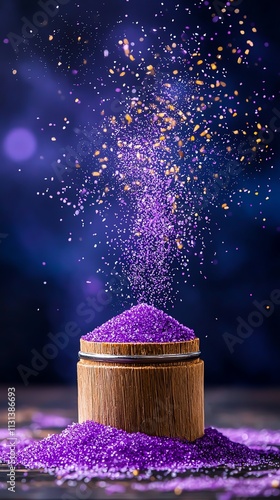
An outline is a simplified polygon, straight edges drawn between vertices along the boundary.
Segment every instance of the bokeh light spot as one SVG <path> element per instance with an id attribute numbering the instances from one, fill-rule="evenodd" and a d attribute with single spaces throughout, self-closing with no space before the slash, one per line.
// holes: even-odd
<path id="1" fill-rule="evenodd" d="M 15 161 L 23 161 L 31 158 L 35 151 L 37 146 L 37 143 L 34 134 L 29 130 L 25 128 L 14 128 L 5 137 L 3 145 L 6 156 Z"/>

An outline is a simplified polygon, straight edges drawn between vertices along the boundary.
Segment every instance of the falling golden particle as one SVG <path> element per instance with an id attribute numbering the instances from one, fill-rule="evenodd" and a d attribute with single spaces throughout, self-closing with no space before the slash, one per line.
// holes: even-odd
<path id="1" fill-rule="evenodd" d="M 262 128 L 261 124 L 259 123 L 258 122 L 257 127 L 260 131 Z"/>
<path id="2" fill-rule="evenodd" d="M 102 169 L 106 169 L 107 167 L 107 165 L 106 164 L 102 164 L 101 167 Z"/>
<path id="3" fill-rule="evenodd" d="M 254 44 L 251 40 L 247 40 L 247 42 L 246 42 L 249 46 L 253 47 L 254 45 Z"/>
<path id="4" fill-rule="evenodd" d="M 109 72 L 112 74 L 114 74 L 114 70 L 113 69 L 109 69 Z"/>
<path id="5" fill-rule="evenodd" d="M 201 80 L 197 80 L 194 82 L 198 85 L 204 85 L 204 82 Z"/>
<path id="6" fill-rule="evenodd" d="M 235 90 L 234 93 L 235 96 L 238 96 L 239 94 L 237 90 Z"/>
<path id="7" fill-rule="evenodd" d="M 220 52 L 223 51 L 223 47 L 221 46 L 219 46 L 217 50 Z"/>
<path id="8" fill-rule="evenodd" d="M 131 61 L 135 61 L 135 58 L 131 53 L 129 57 Z"/>
<path id="9" fill-rule="evenodd" d="M 119 45 L 122 45 L 123 43 L 122 39 L 121 41 L 120 39 L 118 42 Z"/>
<path id="10" fill-rule="evenodd" d="M 93 177 L 97 177 L 100 176 L 100 172 L 98 171 L 93 171 L 92 174 Z"/>
<path id="11" fill-rule="evenodd" d="M 183 141 L 181 140 L 178 141 L 178 146 L 181 147 L 183 146 Z"/>
<path id="12" fill-rule="evenodd" d="M 98 150 L 97 149 L 94 153 L 94 156 L 96 156 L 100 155 L 100 151 Z"/>
<path id="13" fill-rule="evenodd" d="M 54 39 L 53 35 L 49 35 L 49 36 L 48 40 L 51 41 Z"/>
<path id="14" fill-rule="evenodd" d="M 258 31 L 257 30 L 254 26 L 252 29 L 252 33 L 253 31 L 254 33 Z"/>
<path id="15" fill-rule="evenodd" d="M 190 138 L 191 141 L 195 141 L 195 136 L 192 135 Z"/>
<path id="16" fill-rule="evenodd" d="M 239 130 L 234 130 L 233 133 L 234 135 L 238 135 L 239 134 Z"/>
<path id="17" fill-rule="evenodd" d="M 242 58 L 240 57 L 238 57 L 237 62 L 239 64 L 243 63 L 242 62 Z"/>
<path id="18" fill-rule="evenodd" d="M 240 162 L 243 162 L 245 158 L 245 156 L 243 156 L 240 158 Z"/>
<path id="19" fill-rule="evenodd" d="M 129 191 L 130 189 L 130 187 L 127 183 L 124 187 L 124 191 Z"/>
<path id="20" fill-rule="evenodd" d="M 78 163 L 76 163 L 75 166 L 77 168 L 81 168 L 81 165 Z"/>
<path id="21" fill-rule="evenodd" d="M 184 157 L 184 152 L 183 151 L 179 151 L 178 153 L 181 159 Z"/>
<path id="22" fill-rule="evenodd" d="M 176 48 L 176 46 L 177 46 L 175 42 L 172 43 L 172 48 Z"/>
<path id="23" fill-rule="evenodd" d="M 128 45 L 129 43 L 128 39 L 126 37 L 123 41 L 123 44 Z"/>
<path id="24" fill-rule="evenodd" d="M 196 132 L 200 127 L 201 126 L 197 124 L 197 126 L 196 124 L 193 130 L 193 132 Z"/>
<path id="25" fill-rule="evenodd" d="M 232 52 L 234 55 L 237 51 L 237 49 L 233 48 L 232 51 Z"/>
<path id="26" fill-rule="evenodd" d="M 248 55 L 250 52 L 250 50 L 248 49 L 245 50 L 245 55 Z"/>
<path id="27" fill-rule="evenodd" d="M 79 102 L 79 98 L 76 98 L 75 101 L 77 104 Z"/>
<path id="28" fill-rule="evenodd" d="M 141 235 L 141 233 L 140 232 L 136 232 L 135 235 L 135 236 L 140 237 Z M 133 471 L 133 475 L 136 475 L 134 476 L 138 475 L 138 471 Z"/>
<path id="29" fill-rule="evenodd" d="M 178 73 L 178 70 L 174 70 L 173 73 L 175 75 L 179 74 Z"/>
<path id="30" fill-rule="evenodd" d="M 104 189 L 105 193 L 109 192 L 109 188 L 107 185 Z"/>
<path id="31" fill-rule="evenodd" d="M 126 113 L 125 118 L 127 121 L 129 125 L 133 120 L 132 117 L 128 114 L 127 115 Z"/>
<path id="32" fill-rule="evenodd" d="M 273 479 L 271 483 L 271 486 L 274 488 L 279 488 L 280 484 L 278 480 L 277 479 Z"/>
<path id="33" fill-rule="evenodd" d="M 201 132 L 200 136 L 203 137 L 208 133 L 208 129 L 204 130 L 203 132 Z"/>
<path id="34" fill-rule="evenodd" d="M 203 59 L 202 61 L 201 59 L 197 61 L 197 65 L 199 65 L 203 64 Z"/>
<path id="35" fill-rule="evenodd" d="M 126 76 L 124 75 L 126 74 L 125 71 L 123 71 L 120 73 L 120 77 Z"/>
<path id="36" fill-rule="evenodd" d="M 211 69 L 213 70 L 217 70 L 217 65 L 214 63 L 211 64 Z"/>
<path id="37" fill-rule="evenodd" d="M 227 204 L 225 202 L 223 205 L 222 203 L 222 207 L 224 210 L 228 210 L 229 208 Z"/>
<path id="38" fill-rule="evenodd" d="M 15 70 L 12 70 L 12 74 L 15 75 L 17 74 L 17 70 L 13 69 Z"/>
<path id="39" fill-rule="evenodd" d="M 240 34 L 243 35 L 245 34 L 245 31 L 244 30 L 240 30 Z"/>

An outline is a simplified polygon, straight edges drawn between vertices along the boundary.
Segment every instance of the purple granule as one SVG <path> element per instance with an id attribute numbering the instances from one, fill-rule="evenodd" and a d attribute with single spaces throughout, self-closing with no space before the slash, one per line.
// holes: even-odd
<path id="1" fill-rule="evenodd" d="M 162 311 L 145 303 L 135 306 L 119 315 L 114 317 L 102 325 L 81 338 L 84 340 L 94 342 L 131 343 L 143 343 L 152 342 L 156 343 L 188 341 L 195 338 L 194 331 L 181 324 L 176 320 Z"/>
<path id="2" fill-rule="evenodd" d="M 69 426 L 59 434 L 55 434 L 18 451 L 17 458 L 17 463 L 32 469 L 42 468 L 55 471 L 59 476 L 64 476 L 70 473 L 75 473 L 75 477 L 104 477 L 112 479 L 133 477 L 141 471 L 166 471 L 177 473 L 204 468 L 223 466 L 229 468 L 257 466 L 270 463 L 270 459 L 280 456 L 277 452 L 251 449 L 245 445 L 233 442 L 216 429 L 212 428 L 207 428 L 203 437 L 191 442 L 172 438 L 151 436 L 141 433 L 129 433 L 125 431 L 91 421 L 87 421 L 81 424 L 76 423 Z"/>

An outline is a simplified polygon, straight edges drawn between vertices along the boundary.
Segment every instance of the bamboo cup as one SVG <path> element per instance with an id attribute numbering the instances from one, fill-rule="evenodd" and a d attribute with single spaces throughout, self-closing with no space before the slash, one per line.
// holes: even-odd
<path id="1" fill-rule="evenodd" d="M 202 436 L 204 432 L 204 363 L 199 358 L 199 338 L 190 341 L 170 343 L 107 343 L 89 342 L 81 339 L 78 368 L 78 405 L 79 423 L 90 420 L 131 432 L 142 432 L 150 435 L 163 436 L 192 440 Z"/>

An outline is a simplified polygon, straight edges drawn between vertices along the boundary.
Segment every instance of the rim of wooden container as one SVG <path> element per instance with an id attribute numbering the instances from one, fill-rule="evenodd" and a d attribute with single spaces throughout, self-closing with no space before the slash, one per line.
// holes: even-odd
<path id="1" fill-rule="evenodd" d="M 143 343 L 122 343 L 100 342 L 93 342 L 87 341 L 81 338 L 80 341 L 80 350 L 85 353 L 94 354 L 103 354 L 126 355 L 150 355 L 173 354 L 179 354 L 195 352 L 199 351 L 199 338 L 195 338 L 188 341 L 156 343 L 151 342 Z"/>

